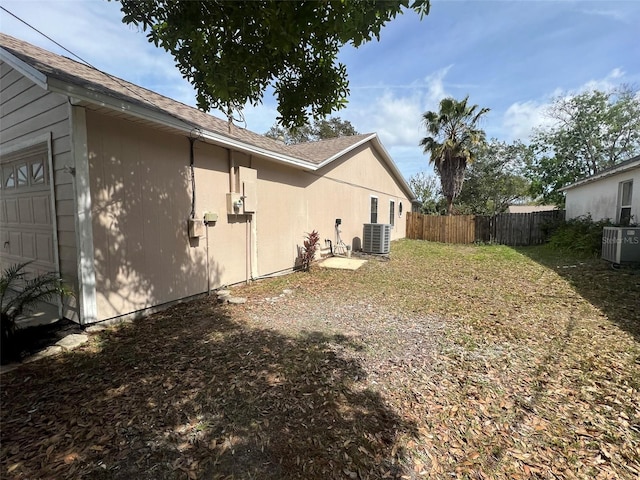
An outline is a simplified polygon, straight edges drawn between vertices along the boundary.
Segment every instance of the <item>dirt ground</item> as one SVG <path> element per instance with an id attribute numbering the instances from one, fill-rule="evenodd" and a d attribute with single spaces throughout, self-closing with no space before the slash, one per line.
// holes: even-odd
<path id="1" fill-rule="evenodd" d="M 220 306 L 211 297 L 181 305 L 136 322 L 93 335 L 87 346 L 61 356 L 26 365 L 1 377 L 1 478 L 210 479 L 557 478 L 637 478 L 640 474 L 640 355 L 637 305 L 620 303 L 611 293 L 590 291 L 588 285 L 608 285 L 640 298 L 640 276 L 634 271 L 615 272 L 597 262 L 573 263 L 501 247 L 453 247 L 406 241 L 395 244 L 389 261 L 372 260 L 356 272 L 320 269 L 267 280 L 233 290 L 248 299 L 245 304 Z"/>

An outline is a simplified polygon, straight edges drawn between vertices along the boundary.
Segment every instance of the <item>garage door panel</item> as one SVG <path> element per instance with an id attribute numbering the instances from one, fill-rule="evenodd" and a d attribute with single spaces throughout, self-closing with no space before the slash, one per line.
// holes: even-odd
<path id="1" fill-rule="evenodd" d="M 36 234 L 29 232 L 24 232 L 20 236 L 21 238 L 20 242 L 22 249 L 21 253 L 25 260 L 36 260 Z"/>
<path id="2" fill-rule="evenodd" d="M 20 232 L 10 231 L 9 234 L 9 245 L 5 245 L 5 249 L 2 251 L 6 251 L 8 246 L 8 254 L 14 256 L 22 256 L 22 252 L 21 243 L 22 241 Z"/>
<path id="3" fill-rule="evenodd" d="M 33 207 L 33 218 L 34 224 L 39 225 L 51 225 L 50 202 L 50 196 L 38 195 L 40 196 L 34 196 L 32 201 Z"/>
<path id="4" fill-rule="evenodd" d="M 52 235 L 44 233 L 36 235 L 35 240 L 36 254 L 35 258 L 41 261 L 49 263 L 53 263 L 54 262 L 52 245 L 53 241 Z"/>
<path id="5" fill-rule="evenodd" d="M 23 197 L 18 199 L 18 205 L 19 221 L 22 225 L 29 224 L 33 224 L 33 203 L 31 197 Z"/>
<path id="6" fill-rule="evenodd" d="M 6 210 L 6 223 L 19 223 L 18 207 L 18 203 L 16 198 L 8 198 L 5 200 Z"/>

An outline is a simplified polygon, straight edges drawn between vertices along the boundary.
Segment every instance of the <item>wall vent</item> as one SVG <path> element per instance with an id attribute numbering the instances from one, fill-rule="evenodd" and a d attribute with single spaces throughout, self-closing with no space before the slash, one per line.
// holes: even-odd
<path id="1" fill-rule="evenodd" d="M 604 227 L 602 241 L 602 258 L 613 263 L 618 264 L 630 262 L 640 262 L 640 227 Z"/>
<path id="2" fill-rule="evenodd" d="M 387 254 L 390 252 L 391 224 L 364 224 L 363 235 L 363 243 L 362 248 L 365 253 L 382 254 Z"/>

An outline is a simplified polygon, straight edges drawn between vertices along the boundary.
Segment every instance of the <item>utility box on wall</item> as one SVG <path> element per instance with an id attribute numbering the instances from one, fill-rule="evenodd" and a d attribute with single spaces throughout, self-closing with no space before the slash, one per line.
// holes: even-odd
<path id="1" fill-rule="evenodd" d="M 204 222 L 201 220 L 193 218 L 189 218 L 188 221 L 188 233 L 190 238 L 198 238 L 204 236 L 205 231 L 204 230 Z"/>
<path id="2" fill-rule="evenodd" d="M 232 192 L 234 193 L 226 193 L 227 205 L 227 214 L 232 215 L 236 215 L 243 214 L 243 202 L 242 195 L 239 193 Z"/>

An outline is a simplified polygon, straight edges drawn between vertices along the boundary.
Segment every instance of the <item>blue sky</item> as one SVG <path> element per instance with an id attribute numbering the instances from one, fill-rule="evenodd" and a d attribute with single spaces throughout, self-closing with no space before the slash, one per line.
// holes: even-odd
<path id="1" fill-rule="evenodd" d="M 544 112 L 554 97 L 572 94 L 590 88 L 606 89 L 624 83 L 640 88 L 640 0 L 568 1 L 513 0 L 493 1 L 433 0 L 431 13 L 421 21 L 416 13 L 406 12 L 384 27 L 379 42 L 374 41 L 359 48 L 345 47 L 339 57 L 347 66 L 351 87 L 348 107 L 334 114 L 352 122 L 360 133 L 376 132 L 406 178 L 420 171 L 430 171 L 427 158 L 417 144 L 425 134 L 420 115 L 427 110 L 437 110 L 439 100 L 446 96 L 461 98 L 469 94 L 471 103 L 492 109 L 481 124 L 488 136 L 507 141 L 528 139 L 534 127 L 549 124 Z M 195 105 L 193 90 L 174 67 L 171 56 L 147 42 L 144 33 L 121 23 L 119 3 L 103 0 L 0 0 L 1 5 L 100 69 L 190 105 Z M 0 29 L 4 32 L 55 52 L 70 56 L 48 40 L 0 10 Z M 274 98 L 267 96 L 259 107 L 245 109 L 246 128 L 259 133 L 265 133 L 275 121 L 277 114 Z"/>

